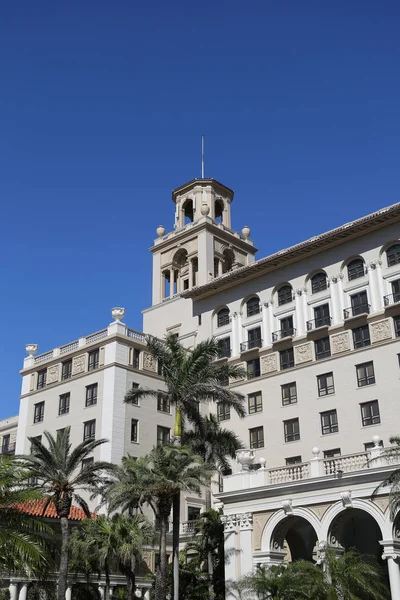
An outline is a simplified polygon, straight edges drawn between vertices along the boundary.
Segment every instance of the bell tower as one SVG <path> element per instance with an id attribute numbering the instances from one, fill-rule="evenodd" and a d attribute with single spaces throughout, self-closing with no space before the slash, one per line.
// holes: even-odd
<path id="1" fill-rule="evenodd" d="M 212 179 L 195 179 L 173 190 L 172 199 L 175 205 L 174 229 L 167 233 L 163 225 L 157 228 L 157 237 L 151 250 L 153 257 L 153 287 L 152 302 L 153 306 L 194 287 L 203 285 L 227 272 L 252 263 L 257 250 L 249 238 L 250 230 L 246 225 L 240 234 L 231 229 L 231 209 L 234 193 L 231 189 Z"/>

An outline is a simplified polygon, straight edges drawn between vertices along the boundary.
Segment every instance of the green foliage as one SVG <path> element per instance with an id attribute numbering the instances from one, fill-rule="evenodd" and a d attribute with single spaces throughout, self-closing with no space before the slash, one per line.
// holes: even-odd
<path id="1" fill-rule="evenodd" d="M 55 600 L 56 596 L 56 583 L 49 581 L 51 582 L 34 582 L 29 585 L 28 592 L 28 600 L 43 600 L 44 598 L 47 600 Z"/>
<path id="2" fill-rule="evenodd" d="M 389 498 L 390 517 L 393 521 L 400 509 L 400 469 L 396 469 L 373 491 L 373 496 L 384 487 L 390 487 Z M 400 436 L 392 436 L 390 439 L 391 446 L 381 449 L 381 457 L 385 458 L 389 464 L 398 464 L 400 461 Z M 372 459 L 370 463 L 373 467 L 378 459 Z"/>
<path id="3" fill-rule="evenodd" d="M 10 600 L 10 594 L 8 589 L 0 589 L 0 600 Z"/>
<path id="4" fill-rule="evenodd" d="M 98 587 L 94 584 L 77 583 L 72 586 L 72 600 L 100 600 L 100 594 L 98 590 Z"/>

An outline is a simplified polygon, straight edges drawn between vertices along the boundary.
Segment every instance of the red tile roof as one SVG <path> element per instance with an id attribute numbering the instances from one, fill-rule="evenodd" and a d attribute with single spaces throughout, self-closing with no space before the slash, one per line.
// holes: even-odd
<path id="1" fill-rule="evenodd" d="M 50 502 L 43 515 L 43 510 L 46 499 L 42 498 L 37 500 L 30 500 L 17 505 L 16 508 L 20 511 L 32 516 L 42 516 L 46 518 L 56 519 L 58 518 L 53 500 Z M 68 518 L 73 521 L 82 521 L 87 517 L 81 508 L 75 506 L 71 506 L 70 513 Z M 92 518 L 96 517 L 95 513 L 90 513 Z"/>

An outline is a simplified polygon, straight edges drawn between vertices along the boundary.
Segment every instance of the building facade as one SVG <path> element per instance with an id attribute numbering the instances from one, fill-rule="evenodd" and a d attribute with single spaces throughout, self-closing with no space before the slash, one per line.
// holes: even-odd
<path id="1" fill-rule="evenodd" d="M 143 332 L 159 336 L 174 332 L 189 349 L 210 336 L 218 338 L 221 348 L 220 360 L 244 365 L 247 376 L 229 384 L 245 396 L 248 415 L 242 420 L 223 406 L 203 407 L 217 412 L 220 422 L 237 433 L 249 451 L 243 465 L 252 464 L 250 471 L 241 472 L 239 463 L 225 479 L 217 500 L 223 504 L 227 531 L 227 544 L 241 550 L 226 569 L 229 579 L 237 579 L 257 564 L 278 562 L 293 557 L 321 559 L 326 544 L 372 550 L 363 537 L 367 524 L 374 540 L 373 553 L 386 558 L 393 598 L 399 599 L 400 581 L 400 535 L 388 515 L 388 489 L 371 501 L 372 491 L 393 467 L 379 459 L 381 446 L 387 447 L 391 436 L 400 434 L 400 420 L 397 401 L 400 390 L 400 203 L 256 261 L 256 250 L 246 225 L 239 234 L 231 229 L 232 190 L 212 179 L 195 180 L 174 190 L 172 197 L 175 207 L 174 229 L 169 233 L 159 225 L 153 248 L 153 283 L 152 306 L 143 311 Z M 118 462 L 125 453 L 142 454 L 171 433 L 173 415 L 148 401 L 145 407 L 126 406 L 123 402 L 124 393 L 134 384 L 162 389 L 163 381 L 146 351 L 143 333 L 132 331 L 120 322 L 121 312 L 108 328 L 36 357 L 36 346 L 28 346 L 29 357 L 25 359 L 16 452 L 28 451 L 27 437 L 72 425 L 72 443 L 77 443 L 87 435 L 105 437 L 111 441 L 98 449 L 98 458 Z M 182 509 L 182 522 L 202 508 L 202 499 L 189 499 Z M 352 529 L 357 539 L 344 533 Z"/>

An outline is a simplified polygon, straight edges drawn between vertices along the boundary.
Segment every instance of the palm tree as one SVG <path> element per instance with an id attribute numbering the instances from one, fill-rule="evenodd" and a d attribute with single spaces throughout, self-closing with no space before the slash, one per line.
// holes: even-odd
<path id="1" fill-rule="evenodd" d="M 104 439 L 95 440 L 91 439 L 85 440 L 72 450 L 69 441 L 70 427 L 67 427 L 54 438 L 48 431 L 43 432 L 47 445 L 46 447 L 38 438 L 28 438 L 31 444 L 32 451 L 30 455 L 17 457 L 20 465 L 27 470 L 29 477 L 39 482 L 36 486 L 47 499 L 43 508 L 43 515 L 49 503 L 53 500 L 57 515 L 60 520 L 61 536 L 61 545 L 57 600 L 65 600 L 65 594 L 67 586 L 68 570 L 69 514 L 73 501 L 82 508 L 86 515 L 90 518 L 90 513 L 87 503 L 79 492 L 86 491 L 93 491 L 102 483 L 102 471 L 112 469 L 112 465 L 105 462 L 93 462 L 83 468 L 82 461 L 99 446 L 108 441 Z"/>
<path id="2" fill-rule="evenodd" d="M 200 418 L 199 407 L 201 402 L 212 402 L 221 403 L 235 410 L 240 417 L 244 417 L 246 413 L 244 407 L 244 396 L 238 392 L 232 390 L 226 385 L 230 378 L 237 379 L 243 377 L 245 373 L 241 366 L 226 363 L 222 364 L 214 361 L 220 357 L 220 345 L 214 338 L 201 342 L 192 350 L 188 351 L 179 341 L 175 335 L 169 334 L 163 340 L 150 336 L 146 336 L 147 350 L 157 363 L 163 375 L 166 387 L 165 391 L 141 388 L 129 390 L 124 398 L 126 402 L 136 404 L 140 398 L 153 397 L 175 408 L 174 441 L 179 446 L 186 421 L 193 425 L 197 424 Z M 180 519 L 180 498 L 178 493 L 174 499 L 173 514 L 173 531 L 174 599 L 179 600 L 179 541 Z"/>
<path id="3" fill-rule="evenodd" d="M 115 510 L 118 506 L 125 510 L 132 511 L 146 503 L 150 506 L 154 513 L 159 535 L 159 550 L 160 562 L 156 573 L 155 600 L 165 600 L 167 592 L 167 541 L 168 523 L 174 498 L 181 491 L 188 491 L 200 494 L 201 486 L 208 484 L 211 474 L 209 466 L 203 463 L 200 457 L 195 456 L 186 448 L 174 446 L 156 446 L 148 456 L 140 457 L 135 461 L 130 457 L 123 459 L 121 467 L 111 476 L 105 497 L 110 509 Z M 134 498 L 133 503 L 129 498 Z"/>
<path id="4" fill-rule="evenodd" d="M 373 491 L 373 496 L 382 488 L 390 486 L 389 499 L 390 516 L 393 521 L 400 508 L 400 469 L 396 469 Z M 400 436 L 392 436 L 389 441 L 392 445 L 386 448 L 382 448 L 379 459 L 384 458 L 387 460 L 388 464 L 398 464 L 400 461 Z M 372 464 L 378 460 L 378 458 L 375 458 L 370 461 Z"/>
<path id="5" fill-rule="evenodd" d="M 21 572 L 28 575 L 33 572 L 37 573 L 48 565 L 45 543 L 43 536 L 50 530 L 41 522 L 28 516 L 19 510 L 29 501 L 37 499 L 38 495 L 24 485 L 26 474 L 16 462 L 8 457 L 0 456 L 0 571 L 7 572 Z"/>

